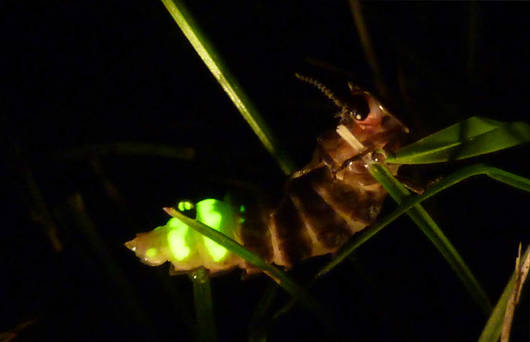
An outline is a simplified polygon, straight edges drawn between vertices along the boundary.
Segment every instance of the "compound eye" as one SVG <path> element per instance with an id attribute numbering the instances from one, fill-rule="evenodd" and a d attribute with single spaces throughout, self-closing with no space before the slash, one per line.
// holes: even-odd
<path id="1" fill-rule="evenodd" d="M 366 119 L 370 113 L 370 109 L 366 97 L 363 95 L 354 95 L 349 98 L 347 104 L 347 110 L 350 115 L 354 120 L 358 121 L 362 121 Z"/>
<path id="2" fill-rule="evenodd" d="M 368 112 L 350 111 L 350 115 L 357 121 L 361 121 L 365 120 L 369 113 L 370 112 Z"/>

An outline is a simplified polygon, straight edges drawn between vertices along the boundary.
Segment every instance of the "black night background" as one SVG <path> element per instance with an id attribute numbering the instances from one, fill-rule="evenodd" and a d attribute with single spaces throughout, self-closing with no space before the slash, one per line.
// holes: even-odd
<path id="1" fill-rule="evenodd" d="M 3 1 L 0 6 L 2 92 L 0 97 L 4 207 L 0 255 L 3 265 L 0 287 L 0 341 L 187 341 L 195 339 L 192 284 L 186 275 L 169 277 L 167 265 L 154 268 L 144 265 L 122 244 L 136 233 L 152 229 L 168 220 L 161 208 L 183 198 L 220 197 L 246 183 L 274 192 L 281 192 L 285 177 L 194 51 L 160 1 Z M 386 94 L 380 94 L 398 118 L 411 128 L 411 142 L 473 115 L 508 121 L 528 121 L 530 9 L 528 3 L 459 2 L 365 2 L 361 6 L 382 73 Z M 333 126 L 336 108 L 319 93 L 293 76 L 295 72 L 312 75 L 340 93 L 349 79 L 377 93 L 379 88 L 365 54 L 347 1 L 194 1 L 185 1 L 191 13 L 263 115 L 280 142 L 300 168 L 310 160 L 318 133 Z M 439 253 L 412 222 L 404 215 L 360 248 L 351 259 L 317 282 L 310 292 L 328 311 L 336 330 L 331 333 L 309 312 L 299 306 L 272 323 L 268 341 L 314 341 L 340 339 L 355 341 L 476 341 L 487 320 Z M 461 254 L 495 304 L 512 272 L 519 243 L 528 244 L 528 194 L 484 177 L 474 177 L 428 200 L 423 204 Z M 211 279 L 218 337 L 220 341 L 246 341 L 251 317 L 271 280 L 263 274 L 244 281 L 239 270 Z M 529 178 L 528 145 L 446 165 L 403 166 L 403 174 L 423 185 L 462 167 L 480 161 Z M 97 150 L 97 145 L 143 143 L 170 145 L 195 151 L 192 159 L 183 159 Z M 511 341 L 529 341 L 529 300 L 527 287 L 515 315 Z M 330 256 L 307 261 L 293 270 L 292 276 L 304 285 Z M 280 290 L 273 306 L 278 308 L 290 298 Z M 383 215 L 396 206 L 390 198 L 386 200 Z"/>

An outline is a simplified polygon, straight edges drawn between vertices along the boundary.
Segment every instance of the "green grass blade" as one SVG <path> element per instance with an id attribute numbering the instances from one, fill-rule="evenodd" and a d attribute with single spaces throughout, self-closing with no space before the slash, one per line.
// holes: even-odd
<path id="1" fill-rule="evenodd" d="M 471 118 L 450 126 L 440 131 L 426 137 L 410 145 L 404 147 L 399 150 L 396 155 L 387 159 L 387 163 L 406 164 L 420 164 L 437 163 L 470 158 L 479 155 L 493 152 L 530 142 L 530 125 L 523 122 L 502 122 L 480 117 L 471 117 Z"/>
<path id="2" fill-rule="evenodd" d="M 202 267 L 189 274 L 193 284 L 193 289 L 195 309 L 197 324 L 197 340 L 200 342 L 212 342 L 217 341 L 214 315 L 213 310 L 212 298 L 210 284 L 210 280 L 208 272 L 205 268 Z"/>
<path id="3" fill-rule="evenodd" d="M 426 190 L 421 196 L 409 196 L 389 215 L 379 220 L 372 226 L 362 231 L 358 234 L 346 245 L 341 250 L 317 275 L 317 278 L 329 272 L 358 248 L 385 227 L 414 206 L 444 190 L 470 177 L 478 175 L 486 175 L 493 179 L 522 190 L 530 192 L 530 179 L 525 178 L 497 168 L 481 164 L 477 164 L 463 168 L 445 177 L 434 185 Z"/>
<path id="4" fill-rule="evenodd" d="M 530 192 L 530 179 L 529 179 L 516 175 L 510 173 L 500 169 L 492 168 L 487 171 L 487 175 L 493 179 L 506 184 L 515 188 L 528 192 Z"/>
<path id="5" fill-rule="evenodd" d="M 453 269 L 464 285 L 472 297 L 486 314 L 491 313 L 491 304 L 486 294 L 455 248 L 443 233 L 442 231 L 421 205 L 417 204 L 410 209 L 407 214 L 431 241 Z M 378 163 L 374 163 L 369 167 L 369 171 L 376 180 L 380 182 L 394 200 L 400 205 L 410 194 L 409 191 L 390 174 L 386 167 Z"/>
<path id="6" fill-rule="evenodd" d="M 507 309 L 508 303 L 515 290 L 517 274 L 518 270 L 516 270 L 510 278 L 507 284 L 493 310 L 477 342 L 497 342 L 501 334 L 505 318 L 505 314 Z M 530 249 L 527 247 L 521 260 L 527 260 Z"/>
<path id="7" fill-rule="evenodd" d="M 258 255 L 245 248 L 237 242 L 223 234 L 195 220 L 188 217 L 172 208 L 163 208 L 170 216 L 175 217 L 182 221 L 201 234 L 216 242 L 247 261 L 258 267 L 262 270 L 274 280 L 286 291 L 301 302 L 305 306 L 318 313 L 318 306 L 315 300 L 300 286 L 294 281 L 282 270 L 268 263 Z"/>
<path id="8" fill-rule="evenodd" d="M 199 56 L 234 104 L 269 153 L 274 157 L 285 174 L 291 174 L 295 169 L 294 164 L 284 151 L 280 148 L 278 143 L 258 111 L 236 79 L 230 72 L 226 65 L 222 60 L 220 56 L 201 31 L 199 27 L 181 0 L 161 0 L 166 8 L 195 50 Z"/>

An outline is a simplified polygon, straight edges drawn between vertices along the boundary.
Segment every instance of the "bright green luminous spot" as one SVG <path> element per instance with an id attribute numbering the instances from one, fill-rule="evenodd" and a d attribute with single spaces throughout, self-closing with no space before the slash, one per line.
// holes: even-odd
<path id="1" fill-rule="evenodd" d="M 243 205 L 241 205 L 239 209 L 241 213 L 244 213 L 246 211 L 246 207 Z"/>
<path id="2" fill-rule="evenodd" d="M 191 210 L 193 207 L 193 203 L 192 203 L 189 201 L 180 201 L 178 204 L 178 210 L 181 211 Z"/>
<path id="3" fill-rule="evenodd" d="M 214 199 L 206 199 L 196 204 L 196 212 L 197 214 L 196 219 L 201 222 L 216 230 L 224 233 L 230 236 L 233 223 L 232 216 L 232 211 L 230 205 L 224 202 Z M 227 255 L 228 251 L 227 249 L 206 237 L 203 237 L 207 249 L 214 261 L 220 261 Z"/>
<path id="4" fill-rule="evenodd" d="M 243 217 L 240 217 L 239 220 L 240 223 L 243 223 L 247 220 Z"/>
<path id="5" fill-rule="evenodd" d="M 179 261 L 185 259 L 190 253 L 190 249 L 187 244 L 185 238 L 189 229 L 188 225 L 176 218 L 173 218 L 168 221 L 167 225 L 170 229 L 167 235 L 167 238 L 170 250 L 174 257 Z"/>
<path id="6" fill-rule="evenodd" d="M 150 248 L 146 250 L 145 255 L 147 258 L 151 258 L 155 257 L 158 253 L 158 250 L 155 248 Z"/>

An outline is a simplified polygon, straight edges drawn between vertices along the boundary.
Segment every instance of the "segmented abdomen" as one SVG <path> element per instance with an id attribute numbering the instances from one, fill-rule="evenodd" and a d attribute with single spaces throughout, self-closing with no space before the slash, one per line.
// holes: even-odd
<path id="1" fill-rule="evenodd" d="M 387 192 L 373 179 L 364 165 L 364 160 L 351 161 L 347 169 L 339 171 L 342 179 L 338 179 L 329 166 L 322 164 L 315 166 L 310 165 L 298 172 L 288 180 L 284 196 L 277 207 L 266 215 L 259 215 L 260 219 L 247 220 L 241 225 L 239 237 L 241 244 L 264 257 L 268 261 L 288 268 L 307 258 L 335 252 L 354 234 L 373 223 L 379 212 Z M 245 264 L 244 268 L 251 270 L 253 266 Z M 393 168 L 393 173 L 397 172 L 397 168 Z M 249 217 L 258 214 L 254 212 Z"/>

